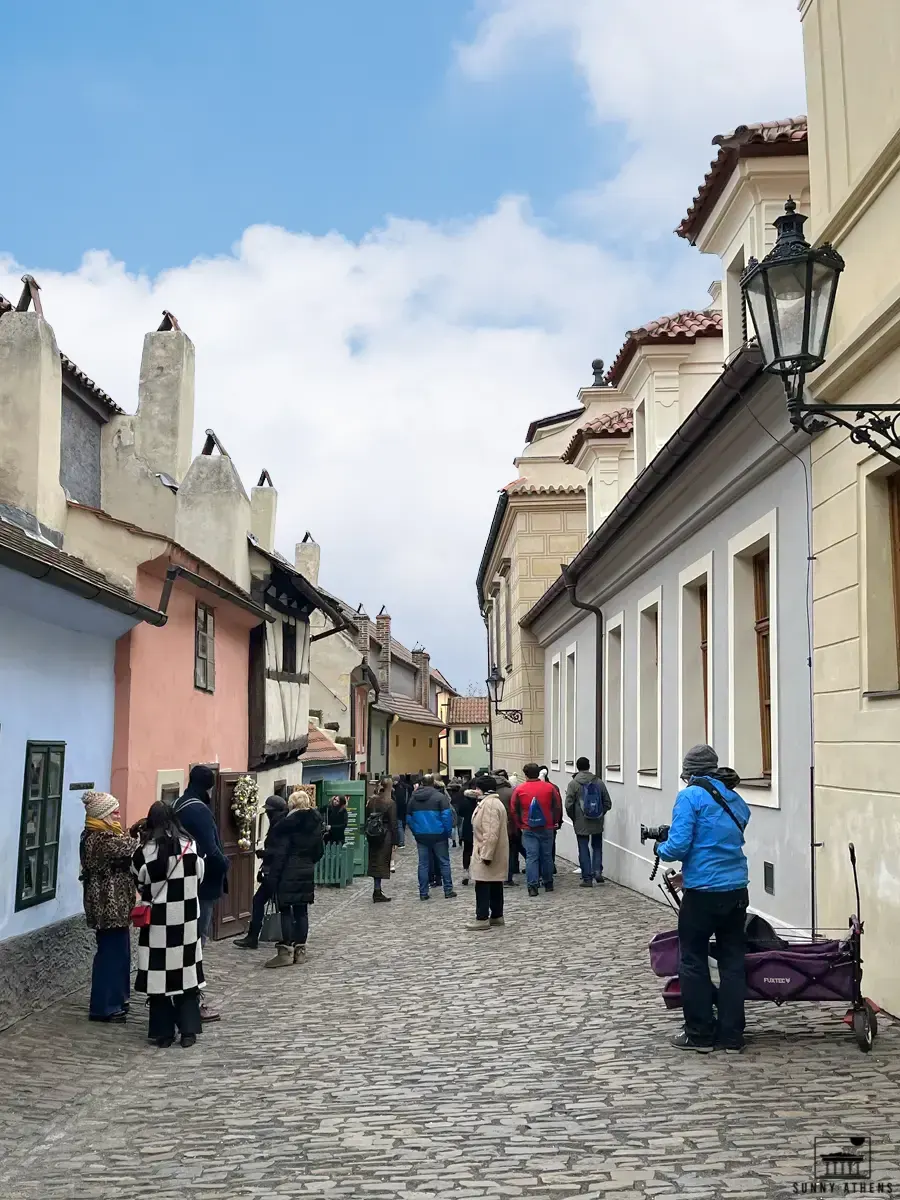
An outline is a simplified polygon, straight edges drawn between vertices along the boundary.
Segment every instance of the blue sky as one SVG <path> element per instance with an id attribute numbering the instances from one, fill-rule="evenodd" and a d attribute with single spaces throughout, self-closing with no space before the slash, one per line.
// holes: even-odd
<path id="1" fill-rule="evenodd" d="M 712 157 L 711 137 L 742 122 L 792 115 L 805 107 L 796 0 L 753 0 L 755 21 L 747 22 L 747 0 L 693 0 L 690 23 L 670 0 L 643 0 L 639 6 L 617 0 L 201 0 L 161 7 L 110 0 L 44 0 L 0 7 L 0 61 L 5 97 L 0 293 L 16 296 L 24 269 L 39 277 L 46 312 L 64 349 L 129 412 L 135 411 L 142 337 L 171 308 L 197 347 L 196 432 L 215 427 L 247 483 L 268 467 L 279 491 L 279 549 L 288 554 L 308 528 L 322 544 L 322 583 L 373 615 L 386 603 L 400 641 L 425 643 L 435 663 L 460 687 L 485 679 L 484 638 L 473 583 L 499 489 L 519 473 L 513 463 L 532 419 L 571 408 L 596 356 L 611 361 L 631 326 L 684 307 L 702 307 L 722 265 L 672 236 Z"/>
<path id="2" fill-rule="evenodd" d="M 20 259 L 61 268 L 74 268 L 87 248 L 108 249 L 131 269 L 152 271 L 228 250 L 248 225 L 262 221 L 320 235 L 334 229 L 355 240 L 393 214 L 435 221 L 489 211 L 504 192 L 529 195 L 536 214 L 551 217 L 559 197 L 594 182 L 604 149 L 617 138 L 591 129 L 582 85 L 558 53 L 498 87 L 463 79 L 454 65 L 454 45 L 471 37 L 476 25 L 470 0 L 315 1 L 302 0 L 201 0 L 160 10 L 108 0 L 78 6 L 52 0 L 38 5 L 3 6 L 3 58 L 6 96 L 26 97 L 27 119 L 7 123 L 6 162 L 14 165 L 17 195 L 29 200 L 4 211 L 3 241 Z"/>

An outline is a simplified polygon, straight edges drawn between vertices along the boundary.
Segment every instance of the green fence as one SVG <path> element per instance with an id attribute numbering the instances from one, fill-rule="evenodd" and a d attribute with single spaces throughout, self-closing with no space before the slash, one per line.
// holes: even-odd
<path id="1" fill-rule="evenodd" d="M 356 848 L 353 842 L 342 844 L 326 844 L 323 858 L 315 866 L 315 881 L 318 886 L 345 888 L 353 882 Z"/>

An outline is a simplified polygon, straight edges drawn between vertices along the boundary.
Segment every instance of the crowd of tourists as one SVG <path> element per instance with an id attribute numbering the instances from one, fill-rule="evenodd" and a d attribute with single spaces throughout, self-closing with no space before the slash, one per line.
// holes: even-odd
<path id="1" fill-rule="evenodd" d="M 185 791 L 173 804 L 157 800 L 144 818 L 125 831 L 117 798 L 107 793 L 88 790 L 83 796 L 86 818 L 79 848 L 86 919 L 96 938 L 89 1011 L 90 1021 L 125 1023 L 131 998 L 131 927 L 138 929 L 135 991 L 147 997 L 149 1042 L 161 1048 L 193 1046 L 205 1023 L 220 1019 L 218 1010 L 206 998 L 203 954 L 216 904 L 228 890 L 228 864 L 211 805 L 215 775 L 206 765 L 193 767 Z M 391 902 L 385 890 L 409 831 L 416 845 L 418 895 L 423 902 L 438 888 L 446 899 L 456 899 L 450 845 L 462 848 L 462 885 L 474 884 L 475 916 L 470 928 L 477 931 L 504 925 L 504 889 L 518 886 L 522 856 L 529 898 L 554 890 L 556 834 L 567 811 L 578 839 L 583 888 L 602 883 L 602 823 L 611 803 L 606 787 L 582 758 L 563 798 L 544 767 L 527 763 L 521 783 L 502 770 L 464 781 L 430 775 L 385 777 L 366 804 L 364 828 L 374 903 Z M 301 788 L 286 799 L 273 795 L 265 800 L 266 834 L 256 853 L 259 865 L 248 933 L 233 944 L 247 950 L 258 950 L 267 917 L 277 922 L 275 955 L 263 964 L 269 968 L 296 966 L 306 961 L 310 906 L 315 899 L 315 867 L 329 843 L 344 843 L 349 819 L 346 797 L 334 796 L 323 817 L 309 793 Z"/>

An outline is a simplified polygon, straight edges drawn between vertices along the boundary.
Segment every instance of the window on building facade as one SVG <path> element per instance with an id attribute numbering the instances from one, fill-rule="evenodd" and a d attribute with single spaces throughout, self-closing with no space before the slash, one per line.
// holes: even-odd
<path id="1" fill-rule="evenodd" d="M 661 596 L 658 591 L 640 602 L 638 614 L 638 778 L 642 785 L 660 786 L 660 636 L 661 632 L 660 609 Z"/>
<path id="2" fill-rule="evenodd" d="M 181 793 L 181 789 L 178 784 L 164 784 L 160 789 L 159 799 L 165 804 L 172 805 L 177 801 Z"/>
<path id="3" fill-rule="evenodd" d="M 876 466 L 865 478 L 864 575 L 864 642 L 865 652 L 863 689 L 868 697 L 883 698 L 885 694 L 894 696 L 900 687 L 900 473 L 891 473 L 890 469 Z M 826 644 L 832 643 L 837 639 L 832 635 Z"/>
<path id="4" fill-rule="evenodd" d="M 429 737 L 429 748 L 433 748 L 433 737 Z"/>
<path id="5" fill-rule="evenodd" d="M 560 656 L 556 655 L 552 661 L 551 674 L 550 709 L 550 743 L 551 765 L 558 767 L 560 759 L 561 719 L 561 667 Z"/>
<path id="6" fill-rule="evenodd" d="M 215 691 L 215 625 L 214 610 L 199 602 L 196 605 L 195 638 L 195 661 L 194 682 L 196 688 L 211 693 Z"/>
<path id="7" fill-rule="evenodd" d="M 453 743 L 457 746 L 469 746 L 469 729 L 455 729 L 453 732 Z"/>
<path id="8" fill-rule="evenodd" d="M 289 673 L 297 673 L 297 625 L 284 620 L 282 624 L 282 671 Z"/>
<path id="9" fill-rule="evenodd" d="M 566 652 L 565 705 L 565 759 L 566 767 L 574 767 L 576 755 L 577 721 L 577 679 L 576 646 L 571 646 Z"/>
<path id="10" fill-rule="evenodd" d="M 606 726 L 605 772 L 608 779 L 621 780 L 623 765 L 623 620 L 623 614 L 619 614 L 607 624 L 606 637 L 606 674 L 605 720 Z"/>
<path id="11" fill-rule="evenodd" d="M 775 516 L 773 511 L 729 542 L 731 595 L 729 605 L 729 724 L 731 764 L 747 785 L 756 786 L 770 793 L 767 797 L 761 793 L 754 802 L 777 808 L 778 798 L 774 781 L 777 771 L 777 666 Z"/>
<path id="12" fill-rule="evenodd" d="M 65 743 L 27 742 L 26 755 L 20 828 L 19 857 L 15 898 L 16 911 L 53 899 L 56 895 L 60 822 L 64 773 Z"/>
<path id="13" fill-rule="evenodd" d="M 679 649 L 680 755 L 693 745 L 711 742 L 712 734 L 710 705 L 711 693 L 711 663 L 709 627 L 710 613 L 709 597 L 713 556 L 709 555 L 680 574 L 680 645 Z"/>
<path id="14" fill-rule="evenodd" d="M 767 548 L 752 557 L 754 584 L 754 604 L 758 682 L 760 736 L 762 772 L 763 777 L 771 777 L 772 763 L 771 665 L 770 660 L 770 591 L 769 552 Z"/>
<path id="15" fill-rule="evenodd" d="M 380 755 L 383 757 L 386 753 L 386 730 L 381 728 L 380 733 Z"/>

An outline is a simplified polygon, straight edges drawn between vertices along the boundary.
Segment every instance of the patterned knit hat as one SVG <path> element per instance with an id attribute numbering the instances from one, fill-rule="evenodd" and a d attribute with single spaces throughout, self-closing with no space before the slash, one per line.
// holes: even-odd
<path id="1" fill-rule="evenodd" d="M 95 791 L 86 791 L 81 798 L 85 808 L 87 817 L 102 820 L 108 817 L 119 808 L 119 802 L 116 797 L 108 793 Z"/>

